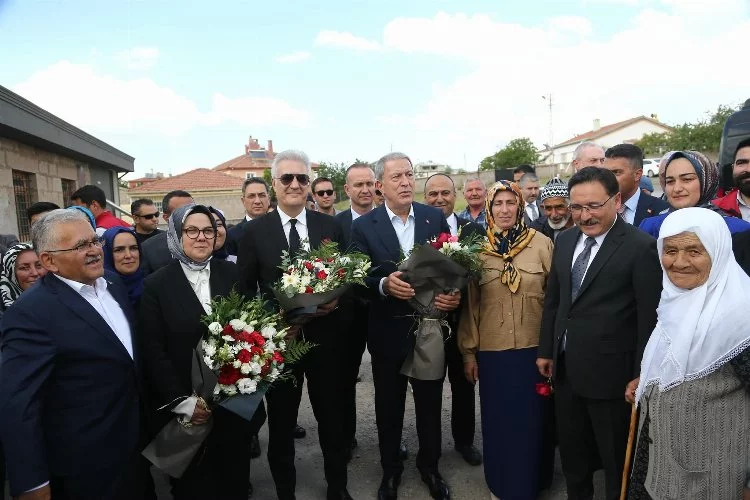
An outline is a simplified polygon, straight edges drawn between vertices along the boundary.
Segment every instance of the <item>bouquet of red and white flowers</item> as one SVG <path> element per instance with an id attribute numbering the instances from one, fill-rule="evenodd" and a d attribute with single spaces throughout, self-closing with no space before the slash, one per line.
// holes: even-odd
<path id="1" fill-rule="evenodd" d="M 292 259 L 286 250 L 282 255 L 282 262 L 279 267 L 283 270 L 282 278 L 273 286 L 274 294 L 282 309 L 292 316 L 314 314 L 319 305 L 328 303 L 340 297 L 354 284 L 365 285 L 364 281 L 371 264 L 369 257 L 360 253 L 340 253 L 337 243 L 325 239 L 317 249 L 302 250 Z M 302 249 L 310 246 L 302 244 Z"/>

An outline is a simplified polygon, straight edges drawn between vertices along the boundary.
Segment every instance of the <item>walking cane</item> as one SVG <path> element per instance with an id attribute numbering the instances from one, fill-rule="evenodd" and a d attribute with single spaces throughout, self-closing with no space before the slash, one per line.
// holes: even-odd
<path id="1" fill-rule="evenodd" d="M 627 494 L 628 478 L 631 460 L 637 420 L 637 406 L 635 402 L 632 405 L 628 439 L 626 450 L 625 461 L 623 469 L 620 500 L 626 500 Z"/>

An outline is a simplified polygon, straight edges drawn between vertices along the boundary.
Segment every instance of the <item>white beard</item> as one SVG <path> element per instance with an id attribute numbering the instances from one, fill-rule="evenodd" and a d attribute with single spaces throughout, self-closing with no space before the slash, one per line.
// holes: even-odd
<path id="1" fill-rule="evenodd" d="M 564 228 L 567 224 L 569 221 L 570 217 L 569 215 L 563 219 L 560 223 L 554 223 L 549 219 L 546 221 L 553 230 L 560 230 Z"/>

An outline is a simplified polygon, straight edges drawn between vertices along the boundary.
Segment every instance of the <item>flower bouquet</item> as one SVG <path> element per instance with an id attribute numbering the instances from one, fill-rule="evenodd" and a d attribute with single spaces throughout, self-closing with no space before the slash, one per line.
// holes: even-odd
<path id="1" fill-rule="evenodd" d="M 291 376 L 290 372 L 284 370 L 285 365 L 297 362 L 315 346 L 311 343 L 297 339 L 286 341 L 287 328 L 283 326 L 281 314 L 268 310 L 265 302 L 258 298 L 247 300 L 233 289 L 228 297 L 212 301 L 210 305 L 210 312 L 201 319 L 207 327 L 206 333 L 194 351 L 191 375 L 193 394 L 184 399 L 194 399 L 195 405 L 205 408 L 220 406 L 249 421 L 259 406 L 264 394 L 274 382 Z M 202 425 L 192 425 L 188 416 L 170 420 L 143 453 L 152 463 L 173 477 L 181 477 L 212 428 L 213 419 Z"/>
<path id="2" fill-rule="evenodd" d="M 444 340 L 441 327 L 446 326 L 450 335 L 450 327 L 445 318 L 445 313 L 435 308 L 435 297 L 440 294 L 453 292 L 462 288 L 472 279 L 481 275 L 483 265 L 479 256 L 485 243 L 485 237 L 479 234 L 475 234 L 460 241 L 460 230 L 458 236 L 453 236 L 448 233 L 441 233 L 424 245 L 416 245 L 407 259 L 400 263 L 398 269 L 403 272 L 401 279 L 408 282 L 415 291 L 415 296 L 408 301 L 415 310 L 418 320 L 414 350 L 407 356 L 400 373 L 421 380 L 436 380 L 444 378 L 445 362 Z"/>
<path id="3" fill-rule="evenodd" d="M 273 286 L 274 294 L 281 308 L 285 311 L 287 322 L 304 321 L 305 316 L 315 314 L 319 306 L 330 302 L 340 297 L 353 285 L 358 284 L 364 286 L 366 276 L 371 264 L 369 257 L 363 254 L 354 252 L 346 254 L 339 252 L 337 243 L 325 239 L 316 250 L 309 249 L 309 245 L 302 244 L 302 249 L 293 260 L 288 252 L 284 250 L 280 267 L 283 271 L 282 277 Z"/>

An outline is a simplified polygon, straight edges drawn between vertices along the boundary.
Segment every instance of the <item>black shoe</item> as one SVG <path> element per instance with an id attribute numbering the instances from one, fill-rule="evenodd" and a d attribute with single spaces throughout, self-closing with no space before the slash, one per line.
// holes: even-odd
<path id="1" fill-rule="evenodd" d="M 250 444 L 250 455 L 251 459 L 255 459 L 261 457 L 261 447 L 260 447 L 258 435 L 254 435 L 251 439 Z"/>
<path id="2" fill-rule="evenodd" d="M 333 488 L 329 487 L 327 491 L 327 500 L 353 500 L 353 499 L 345 487 L 339 488 Z"/>
<path id="3" fill-rule="evenodd" d="M 450 500 L 450 492 L 447 484 L 438 472 L 431 473 L 421 473 L 421 480 L 427 485 L 432 498 L 438 500 Z"/>
<path id="4" fill-rule="evenodd" d="M 456 451 L 461 454 L 466 462 L 473 466 L 477 466 L 482 464 L 482 456 L 480 452 L 472 445 L 466 446 L 456 446 Z"/>
<path id="5" fill-rule="evenodd" d="M 248 499 L 251 498 L 252 498 L 254 492 L 254 488 L 251 482 L 248 485 Z"/>
<path id="6" fill-rule="evenodd" d="M 399 451 L 399 458 L 402 462 L 408 458 L 408 449 L 406 445 L 407 444 L 402 443 L 400 446 Z"/>
<path id="7" fill-rule="evenodd" d="M 293 432 L 293 437 L 296 439 L 301 439 L 305 437 L 306 435 L 306 431 L 302 426 L 298 425 L 296 425 Z"/>
<path id="8" fill-rule="evenodd" d="M 401 474 L 397 475 L 384 475 L 379 488 L 378 493 L 378 500 L 397 500 L 397 491 L 400 484 L 401 478 Z"/>

